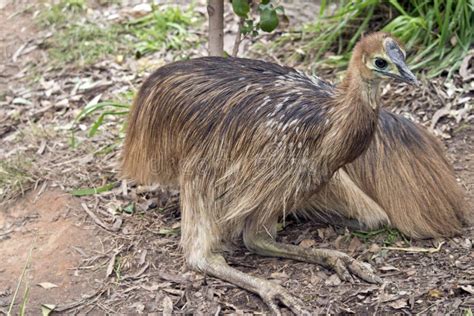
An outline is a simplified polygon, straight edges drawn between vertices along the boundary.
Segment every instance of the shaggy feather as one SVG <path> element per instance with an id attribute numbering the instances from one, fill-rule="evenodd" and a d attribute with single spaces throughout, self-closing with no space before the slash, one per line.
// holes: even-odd
<path id="1" fill-rule="evenodd" d="M 320 218 L 322 213 L 333 212 L 344 217 L 356 219 L 369 229 L 388 224 L 381 212 L 389 219 L 391 226 L 395 227 L 408 236 L 416 238 L 429 238 L 459 234 L 468 210 L 464 195 L 455 178 L 453 170 L 445 158 L 442 146 L 436 138 L 421 127 L 403 117 L 382 109 L 374 139 L 367 151 L 352 163 L 339 170 L 324 189 L 319 192 L 308 202 L 306 216 L 312 218 Z M 354 190 L 354 183 L 359 190 Z"/>

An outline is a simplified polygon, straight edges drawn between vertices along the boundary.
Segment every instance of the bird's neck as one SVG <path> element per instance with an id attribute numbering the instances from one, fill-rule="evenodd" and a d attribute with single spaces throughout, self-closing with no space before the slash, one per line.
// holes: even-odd
<path id="1" fill-rule="evenodd" d="M 380 95 L 379 80 L 366 80 L 356 71 L 349 70 L 345 78 L 339 87 L 339 96 L 343 102 L 339 103 L 343 106 L 351 107 L 356 106 L 365 106 L 377 112 L 380 104 Z"/>
<path id="2" fill-rule="evenodd" d="M 352 73 L 351 77 L 346 77 L 337 90 L 335 97 L 335 106 L 331 114 L 333 125 L 332 141 L 336 141 L 341 146 L 336 146 L 336 154 L 341 164 L 336 167 L 340 167 L 344 164 L 349 163 L 355 159 L 367 149 L 372 139 L 376 126 L 380 101 L 379 100 L 379 87 L 377 82 L 368 82 L 356 77 Z"/>

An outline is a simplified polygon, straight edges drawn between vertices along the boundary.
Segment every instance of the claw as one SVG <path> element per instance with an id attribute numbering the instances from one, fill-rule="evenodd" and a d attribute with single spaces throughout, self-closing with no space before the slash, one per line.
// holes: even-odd
<path id="1" fill-rule="evenodd" d="M 280 301 L 284 305 L 290 309 L 294 314 L 299 315 L 312 315 L 303 308 L 304 304 L 297 298 L 289 294 L 283 287 L 271 284 L 271 289 L 264 290 L 260 295 L 263 301 L 266 303 L 273 315 L 281 315 L 280 309 L 279 309 L 275 301 Z"/>
<path id="2" fill-rule="evenodd" d="M 372 267 L 370 265 L 359 262 L 360 261 L 353 260 L 348 266 L 349 270 L 363 280 L 370 283 L 380 284 L 383 283 L 382 279 L 376 275 L 373 271 Z"/>
<path id="3" fill-rule="evenodd" d="M 353 283 L 354 280 L 353 279 L 345 265 L 345 262 L 342 260 L 338 258 L 335 262 L 333 268 L 337 274 L 340 279 L 344 281 Z"/>

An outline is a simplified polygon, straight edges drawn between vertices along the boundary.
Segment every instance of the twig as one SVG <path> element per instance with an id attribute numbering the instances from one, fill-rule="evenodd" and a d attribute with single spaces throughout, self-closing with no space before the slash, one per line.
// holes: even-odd
<path id="1" fill-rule="evenodd" d="M 78 307 L 87 302 L 86 306 L 87 305 L 89 305 L 97 300 L 102 294 L 106 292 L 106 288 L 105 286 L 101 288 L 100 288 L 94 293 L 90 295 L 86 296 L 82 299 L 78 301 L 67 304 L 60 306 L 55 307 L 54 311 L 57 312 L 62 312 L 70 310 Z M 87 301 L 90 300 L 89 302 Z"/>
<path id="2" fill-rule="evenodd" d="M 439 252 L 442 246 L 445 242 L 443 241 L 444 242 L 440 242 L 438 246 L 435 248 L 431 248 L 411 247 L 406 248 L 392 247 L 382 247 L 382 249 L 392 250 L 399 251 L 403 251 L 411 253 L 432 253 Z"/>
<path id="3" fill-rule="evenodd" d="M 81 203 L 82 208 L 84 209 L 86 213 L 90 216 L 97 225 L 106 230 L 112 232 L 114 232 L 114 229 L 109 227 L 91 211 L 85 203 Z"/>
<path id="4" fill-rule="evenodd" d="M 236 35 L 234 44 L 233 49 L 232 56 L 235 57 L 237 56 L 239 49 L 239 48 L 242 38 L 241 34 L 242 36 L 241 30 L 244 23 L 244 18 L 240 18 L 238 26 L 237 34 Z"/>

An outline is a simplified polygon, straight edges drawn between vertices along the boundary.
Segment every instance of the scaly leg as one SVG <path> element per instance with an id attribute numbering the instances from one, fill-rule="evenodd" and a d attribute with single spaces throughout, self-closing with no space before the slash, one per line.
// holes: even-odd
<path id="1" fill-rule="evenodd" d="M 193 269 L 229 282 L 254 293 L 258 294 L 268 306 L 273 314 L 281 315 L 277 304 L 279 302 L 291 309 L 297 315 L 310 315 L 305 310 L 301 301 L 291 295 L 281 286 L 270 281 L 246 274 L 236 269 L 229 266 L 222 255 L 218 253 L 222 250 L 220 246 L 223 226 L 216 223 L 216 214 L 218 214 L 212 195 L 206 197 L 205 184 L 201 185 L 198 181 L 183 181 L 181 188 L 182 226 L 181 244 L 183 248 L 188 265 Z"/>
<path id="2" fill-rule="evenodd" d="M 279 302 L 288 307 L 291 311 L 297 315 L 310 315 L 304 308 L 301 301 L 287 292 L 283 287 L 268 280 L 249 275 L 229 266 L 221 255 L 214 254 L 203 258 L 204 264 L 201 263 L 199 269 L 203 272 L 236 285 L 249 291 L 258 294 L 270 309 L 273 314 L 277 315 L 281 315 L 278 305 Z"/>
<path id="3" fill-rule="evenodd" d="M 355 275 L 364 280 L 370 283 L 381 283 L 382 281 L 378 276 L 374 274 L 370 266 L 356 260 L 344 253 L 338 251 L 326 249 L 305 249 L 301 247 L 293 245 L 276 242 L 271 236 L 264 232 L 255 233 L 253 229 L 244 229 L 244 243 L 248 249 L 260 255 L 286 258 L 304 262 L 315 263 L 333 269 L 343 281 L 353 281 L 351 274 Z"/>

